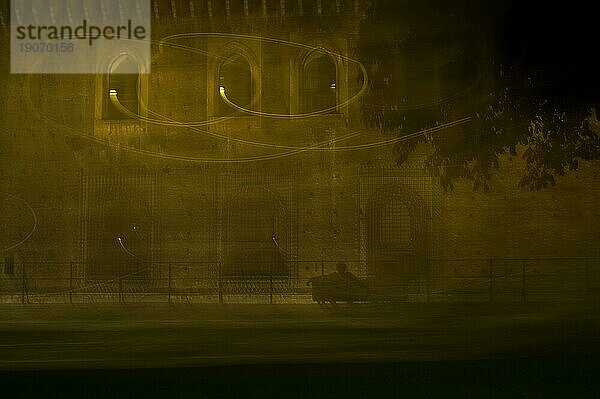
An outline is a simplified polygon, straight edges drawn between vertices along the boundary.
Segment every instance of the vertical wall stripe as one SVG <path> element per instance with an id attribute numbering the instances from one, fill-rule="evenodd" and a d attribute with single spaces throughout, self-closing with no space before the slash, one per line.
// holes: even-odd
<path id="1" fill-rule="evenodd" d="M 159 9 L 158 2 L 154 0 L 153 7 L 155 18 L 157 21 L 159 18 Z"/>
<path id="2" fill-rule="evenodd" d="M 189 4 L 190 14 L 193 19 L 195 17 L 195 13 L 194 2 L 193 0 L 189 0 Z"/>
<path id="3" fill-rule="evenodd" d="M 177 19 L 177 12 L 175 2 L 174 0 L 171 0 L 171 9 L 172 15 L 174 19 Z"/>

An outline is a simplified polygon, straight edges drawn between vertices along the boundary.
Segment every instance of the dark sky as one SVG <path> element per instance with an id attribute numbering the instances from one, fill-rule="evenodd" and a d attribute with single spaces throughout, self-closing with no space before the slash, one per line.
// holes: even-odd
<path id="1" fill-rule="evenodd" d="M 426 33 L 428 25 L 432 30 L 441 30 L 443 38 L 453 37 L 451 32 L 443 33 L 444 25 L 451 30 L 448 15 L 463 14 L 465 23 L 475 28 L 471 34 L 484 34 L 489 45 L 493 47 L 494 64 L 498 67 L 502 65 L 503 70 L 512 80 L 512 84 L 518 85 L 531 80 L 534 94 L 557 98 L 565 96 L 574 99 L 588 100 L 595 98 L 600 91 L 600 64 L 596 62 L 599 47 L 597 43 L 600 38 L 600 13 L 594 12 L 593 7 L 581 0 L 565 1 L 535 0 L 374 0 L 380 9 L 376 20 L 380 21 L 381 30 L 385 30 L 384 26 L 395 27 L 401 32 L 404 24 L 418 26 Z"/>
<path id="2" fill-rule="evenodd" d="M 581 99 L 597 97 L 600 87 L 600 78 L 598 58 L 600 31 L 600 16 L 590 5 L 578 0 L 563 2 L 533 0 L 535 1 L 502 1 L 495 11 L 496 39 L 498 54 L 507 66 L 511 66 L 515 71 L 534 79 L 541 94 L 560 96 L 565 95 Z"/>

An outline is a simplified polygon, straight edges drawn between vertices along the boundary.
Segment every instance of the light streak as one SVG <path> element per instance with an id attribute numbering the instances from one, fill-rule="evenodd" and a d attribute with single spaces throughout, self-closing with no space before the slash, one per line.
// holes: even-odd
<path id="1" fill-rule="evenodd" d="M 290 146 L 271 144 L 251 141 L 218 135 L 217 136 L 222 137 L 228 140 L 244 144 L 253 145 L 261 147 L 283 149 L 290 149 L 297 150 L 301 152 L 308 151 L 321 151 L 334 152 L 349 151 L 372 148 L 393 144 L 400 141 L 404 141 L 419 136 L 466 123 L 470 121 L 472 117 L 465 117 L 430 128 L 423 129 L 413 133 L 386 140 L 376 142 L 360 144 L 350 146 L 322 147 L 332 142 L 332 140 L 326 141 L 313 146 Z M 110 96 L 111 100 L 116 107 L 122 112 L 131 117 L 136 117 L 137 115 L 126 108 L 119 102 L 117 92 L 111 89 Z M 222 93 L 225 90 L 221 87 Z"/>
<path id="2" fill-rule="evenodd" d="M 272 240 L 277 248 L 278 248 L 281 253 L 282 251 L 285 255 L 289 255 L 289 253 L 280 247 L 277 240 L 276 235 L 273 235 L 272 238 Z"/>
<path id="3" fill-rule="evenodd" d="M 271 113 L 252 110 L 240 107 L 232 103 L 230 105 L 243 112 L 253 115 L 272 118 L 282 118 L 289 119 L 308 118 L 328 113 L 348 105 L 360 98 L 366 91 L 369 85 L 369 78 L 365 67 L 360 61 L 344 55 L 324 48 L 319 46 L 311 46 L 306 44 L 279 39 L 241 34 L 225 33 L 194 32 L 192 33 L 183 33 L 168 36 L 160 40 L 161 44 L 168 43 L 170 40 L 183 38 L 206 37 L 227 37 L 241 39 L 252 40 L 262 42 L 281 44 L 306 49 L 310 51 L 320 51 L 340 60 L 355 64 L 361 71 L 363 78 L 363 83 L 360 89 L 357 93 L 340 104 L 317 111 L 306 113 L 293 114 Z"/>
<path id="4" fill-rule="evenodd" d="M 25 102 L 29 109 L 34 112 L 37 118 L 52 126 L 69 130 L 79 137 L 121 150 L 154 158 L 199 163 L 241 163 L 265 161 L 283 158 L 309 151 L 329 151 L 333 152 L 350 151 L 373 148 L 384 146 L 411 139 L 420 135 L 432 133 L 468 122 L 471 118 L 467 117 L 402 136 L 376 142 L 345 146 L 330 146 L 339 141 L 349 139 L 361 133 L 364 129 L 358 130 L 341 137 L 307 146 L 289 146 L 249 141 L 228 136 L 220 135 L 196 128 L 192 130 L 225 140 L 260 147 L 290 150 L 273 154 L 234 158 L 202 157 L 193 157 L 181 155 L 166 154 L 111 142 L 110 140 L 82 134 L 78 130 L 57 121 L 38 111 L 31 98 L 31 89 L 30 84 L 31 74 L 27 74 L 23 89 L 26 95 L 24 96 Z M 188 51 L 206 53 L 195 48 L 165 42 L 171 39 L 182 37 L 208 36 L 245 37 L 251 39 L 293 45 L 317 51 L 321 48 L 282 40 L 252 36 L 230 34 L 208 33 L 191 33 L 170 36 L 160 41 L 158 44 Z M 145 120 L 123 107 L 118 100 L 118 93 L 114 89 L 109 92 L 111 100 L 121 111 L 138 119 Z M 151 123 L 161 123 L 173 126 L 191 127 L 195 123 L 188 123 L 173 121 L 168 122 L 147 120 Z M 353 101 L 366 90 L 368 78 L 364 70 L 365 77 L 361 91 L 346 102 L 336 106 L 336 108 Z M 357 63 L 361 66 L 360 62 L 351 59 L 340 54 L 336 54 L 324 49 L 320 49 L 323 51 L 346 60 Z M 292 117 L 295 115 L 270 114 L 274 117 Z M 321 110 L 316 113 L 328 112 L 328 110 Z M 151 44 L 158 42 L 150 40 Z M 306 114 L 297 116 L 306 117 Z M 269 116 L 266 112 L 264 116 Z"/>
<path id="5" fill-rule="evenodd" d="M 2 194 L 12 198 L 20 201 L 25 204 L 32 216 L 34 222 L 32 228 L 28 234 L 21 240 L 15 244 L 5 248 L 1 249 L 0 248 L 0 252 L 4 252 L 9 251 L 21 245 L 30 239 L 36 230 L 38 222 L 36 213 L 32 206 L 25 200 L 19 197 L 15 196 L 11 194 L 2 192 Z"/>
<path id="6" fill-rule="evenodd" d="M 117 237 L 117 240 L 122 249 L 128 254 L 133 257 L 141 261 L 146 262 L 144 259 L 142 259 L 131 252 L 125 247 L 122 241 L 122 239 L 121 237 Z"/>

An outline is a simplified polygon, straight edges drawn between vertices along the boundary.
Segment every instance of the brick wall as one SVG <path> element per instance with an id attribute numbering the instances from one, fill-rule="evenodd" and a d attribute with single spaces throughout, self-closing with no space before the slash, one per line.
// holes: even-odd
<path id="1" fill-rule="evenodd" d="M 469 182 L 459 180 L 454 191 L 446 193 L 422 169 L 422 160 L 429 149 L 421 146 L 401 169 L 394 167 L 394 157 L 390 146 L 364 150 L 333 152 L 307 151 L 275 159 L 232 165 L 226 161 L 249 157 L 266 157 L 291 150 L 246 145 L 209 134 L 283 146 L 308 146 L 328 141 L 331 148 L 387 139 L 377 132 L 366 130 L 350 138 L 345 137 L 361 129 L 357 103 L 337 114 L 302 120 L 237 117 L 196 130 L 142 123 L 126 129 L 129 122 L 106 124 L 98 120 L 97 106 L 100 80 L 89 76 L 29 76 L 8 74 L 8 64 L 3 61 L 0 80 L 2 120 L 0 190 L 24 198 L 35 209 L 39 224 L 33 237 L 15 251 L 21 260 L 50 261 L 81 260 L 81 224 L 85 206 L 81 198 L 82 175 L 111 175 L 123 172 L 150 171 L 160 176 L 157 261 L 166 262 L 193 262 L 223 259 L 223 206 L 238 186 L 266 187 L 276 193 L 290 215 L 285 246 L 290 260 L 348 260 L 353 272 L 367 272 L 364 207 L 367 196 L 362 190 L 403 183 L 413 190 L 431 211 L 429 253 L 436 258 L 598 257 L 598 162 L 583 162 L 580 170 L 558 179 L 557 186 L 537 193 L 517 188 L 523 164 L 522 158 L 503 156 L 500 170 L 494 172 L 490 192 L 473 192 Z M 210 121 L 210 63 L 206 54 L 182 53 L 172 49 L 156 50 L 148 85 L 148 104 L 151 110 L 177 121 Z M 255 44 L 249 45 L 259 59 L 263 93 L 260 98 L 260 110 L 289 113 L 299 88 L 289 76 L 300 49 L 284 45 L 278 50 Z M 316 29 L 309 35 L 294 25 L 295 30 L 283 29 L 283 25 L 262 27 L 263 34 L 287 40 L 324 36 L 349 54 L 355 28 L 332 23 L 327 34 Z M 5 216 L 5 224 L 21 226 L 2 239 L 8 244 L 26 233 L 29 217 L 23 212 Z M 203 20 L 180 25 L 159 22 L 155 34 L 195 29 Z M 352 71 L 340 77 L 349 97 L 359 89 Z M 210 46 L 201 44 L 199 48 L 216 52 L 228 42 L 221 39 Z M 316 274 L 312 262 L 310 267 L 299 267 L 300 277 Z M 341 1 L 343 12 L 354 12 L 350 1 Z M 160 2 L 159 21 L 171 11 Z M 286 2 L 286 10 L 298 12 L 297 3 Z M 3 54 L 9 53 L 6 39 L 0 45 Z M 205 162 L 197 158 L 219 158 L 222 162 Z M 194 274 L 182 266 L 181 275 Z M 323 0 L 323 11 L 333 3 Z"/>

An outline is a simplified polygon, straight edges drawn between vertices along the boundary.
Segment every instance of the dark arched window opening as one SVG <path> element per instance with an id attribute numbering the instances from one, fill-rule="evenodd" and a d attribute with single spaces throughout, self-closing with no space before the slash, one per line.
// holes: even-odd
<path id="1" fill-rule="evenodd" d="M 368 207 L 367 231 L 368 253 L 368 266 L 371 273 L 389 276 L 395 276 L 407 279 L 415 278 L 423 272 L 427 256 L 426 248 L 427 240 L 423 234 L 423 216 L 417 207 L 418 201 L 408 198 L 411 194 L 388 192 L 377 193 Z"/>
<path id="2" fill-rule="evenodd" d="M 390 249 L 407 249 L 411 248 L 412 242 L 412 223 L 410 210 L 405 203 L 398 198 L 393 198 L 380 209 L 378 224 L 378 239 L 381 246 Z"/>
<path id="3" fill-rule="evenodd" d="M 140 176 L 130 177 L 120 176 L 116 178 L 88 178 L 89 201 L 87 211 L 85 239 L 86 273 L 87 278 L 94 279 L 113 279 L 118 276 L 125 276 L 129 279 L 142 279 L 148 276 L 151 257 L 152 239 L 152 214 L 149 196 L 149 189 L 143 186 L 138 189 L 134 185 L 140 184 L 137 180 L 141 180 Z"/>
<path id="4" fill-rule="evenodd" d="M 280 208 L 270 199 L 260 198 L 256 192 L 252 194 L 242 194 L 242 197 L 231 202 L 226 213 L 226 227 L 224 241 L 226 255 L 224 261 L 222 272 L 224 276 L 235 277 L 261 278 L 274 276 L 283 277 L 290 275 L 285 260 L 285 253 L 282 249 L 286 240 L 286 233 L 282 226 L 283 222 Z"/>
<path id="5" fill-rule="evenodd" d="M 243 108 L 247 108 L 251 109 L 252 95 L 252 77 L 250 65 L 242 56 L 234 55 L 226 60 L 221 66 L 219 72 L 219 86 L 224 87 L 228 99 L 233 103 Z M 224 102 L 217 90 L 218 100 L 219 105 L 218 110 L 218 114 L 222 116 L 229 115 L 236 113 L 235 109 Z"/>
<path id="6" fill-rule="evenodd" d="M 334 63 L 327 54 L 315 54 L 308 58 L 304 65 L 303 76 L 302 101 L 302 112 L 313 112 L 332 108 L 337 105 L 337 92 L 336 67 Z M 334 112 L 333 109 L 328 112 Z"/>
<path id="7" fill-rule="evenodd" d="M 108 87 L 104 94 L 105 98 L 105 108 L 104 119 L 111 120 L 116 120 L 133 119 L 131 115 L 123 112 L 112 103 L 110 96 L 112 90 L 116 91 L 119 103 L 132 113 L 139 114 L 139 74 L 133 73 L 123 73 L 126 71 L 128 72 L 139 69 L 135 61 L 129 57 L 124 57 L 114 63 L 110 71 Z"/>

